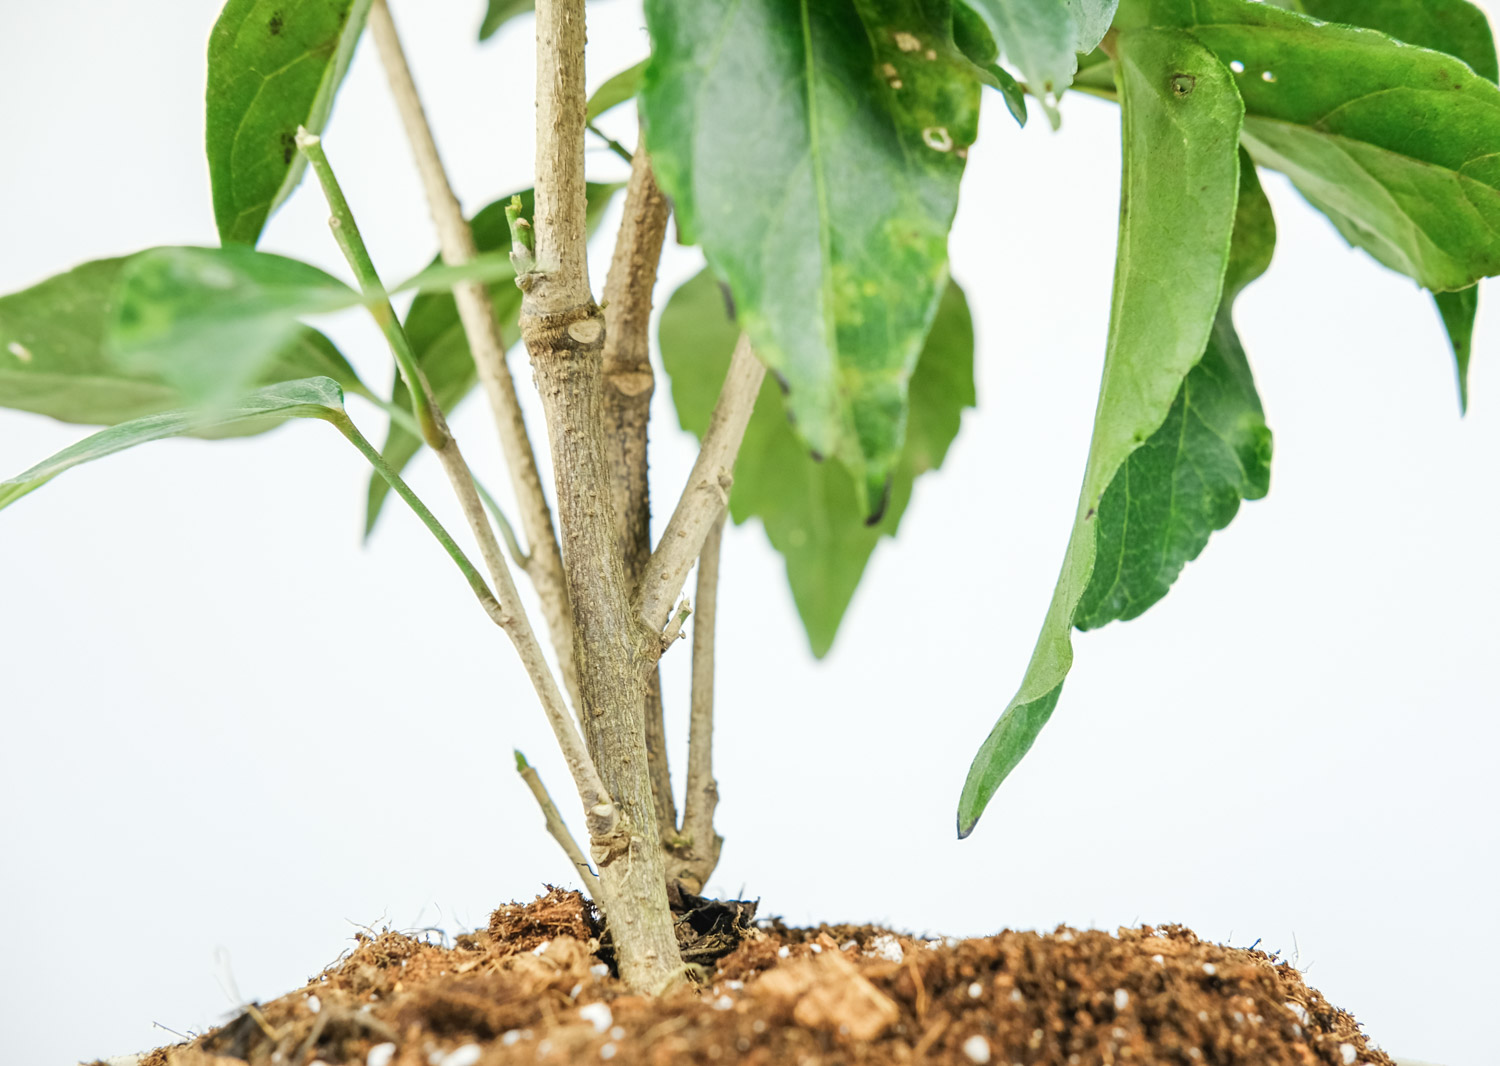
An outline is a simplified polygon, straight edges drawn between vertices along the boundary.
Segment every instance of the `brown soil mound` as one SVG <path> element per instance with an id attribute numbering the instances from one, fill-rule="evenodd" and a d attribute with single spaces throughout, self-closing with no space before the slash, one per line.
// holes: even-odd
<path id="1" fill-rule="evenodd" d="M 488 928 L 446 948 L 393 932 L 360 937 L 349 955 L 292 995 L 247 1010 L 221 1029 L 148 1055 L 142 1066 L 306 1066 L 314 1062 L 368 1066 L 499 1066 L 512 1063 L 743 1064 L 754 1066 L 918 1063 L 1011 1066 L 1112 1066 L 1123 1063 L 1246 1066 L 1392 1066 L 1385 1054 L 1370 1047 L 1351 1016 L 1330 1006 L 1290 965 L 1262 952 L 1207 944 L 1182 927 L 1121 929 L 1117 935 L 1061 928 L 1051 935 L 1007 932 L 977 940 L 925 940 L 869 927 L 785 928 L 777 922 L 750 924 L 748 905 L 695 902 L 700 925 L 738 928 L 743 939 L 700 977 L 654 999 L 628 994 L 601 958 L 594 916 L 579 894 L 553 890 L 532 904 L 500 907 Z"/>

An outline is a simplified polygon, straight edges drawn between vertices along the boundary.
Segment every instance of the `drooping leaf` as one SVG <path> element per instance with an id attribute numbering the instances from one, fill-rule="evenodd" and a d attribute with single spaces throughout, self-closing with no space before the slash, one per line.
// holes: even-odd
<path id="1" fill-rule="evenodd" d="M 307 263 L 230 244 L 222 248 L 163 247 L 143 252 L 122 261 L 114 321 L 106 326 L 105 346 L 112 364 L 123 374 L 151 376 L 174 387 L 188 406 L 209 406 L 234 398 L 262 376 L 303 328 L 299 317 L 342 309 L 360 303 L 360 296 L 342 282 Z"/>
<path id="2" fill-rule="evenodd" d="M 497 32 L 499 28 L 511 19 L 520 15 L 534 11 L 535 7 L 535 0 L 490 0 L 478 35 L 481 42 L 487 40 Z"/>
<path id="3" fill-rule="evenodd" d="M 978 84 L 950 64 L 932 62 L 918 43 L 887 32 L 869 32 L 852 0 L 795 6 L 767 0 L 647 0 L 646 14 L 654 45 L 642 93 L 643 116 L 659 183 L 673 198 L 682 237 L 702 243 L 711 267 L 732 287 L 740 320 L 761 358 L 789 388 L 788 405 L 804 443 L 820 455 L 839 458 L 855 474 L 861 505 L 878 514 L 904 439 L 907 387 L 946 277 L 947 241 L 967 149 L 976 136 Z"/>
<path id="4" fill-rule="evenodd" d="M 1468 398 L 1468 375 L 1475 320 L 1477 315 L 1479 294 L 1477 285 L 1467 289 L 1451 292 L 1434 293 L 1435 302 L 1449 339 L 1455 360 L 1460 398 L 1461 413 L 1466 413 Z"/>
<path id="5" fill-rule="evenodd" d="M 588 122 L 592 122 L 608 111 L 636 96 L 639 91 L 646 64 L 645 60 L 613 76 L 597 89 L 587 102 L 586 118 Z"/>
<path id="6" fill-rule="evenodd" d="M 371 0 L 304 0 L 295 4 L 277 0 L 228 0 L 213 30 L 209 43 L 206 106 L 206 147 L 212 183 L 215 218 L 223 243 L 255 245 L 271 213 L 284 201 L 300 180 L 306 161 L 294 145 L 298 126 L 320 135 L 368 15 Z"/>
<path id="7" fill-rule="evenodd" d="M 343 393 L 335 380 L 319 377 L 271 385 L 239 398 L 210 414 L 200 410 L 182 410 L 159 413 L 128 421 L 99 432 L 59 452 L 16 477 L 0 483 L 0 508 L 3 508 L 71 468 L 144 443 L 175 436 L 226 430 L 244 431 L 247 426 L 266 428 L 292 418 L 316 418 L 335 422 L 343 416 Z"/>
<path id="8" fill-rule="evenodd" d="M 1071 636 L 1075 613 L 1095 566 L 1098 510 L 1103 494 L 1132 453 L 1163 426 L 1185 379 L 1207 349 L 1220 302 L 1235 217 L 1239 180 L 1238 142 L 1243 112 L 1231 73 L 1187 32 L 1138 28 L 1116 38 L 1123 121 L 1122 215 L 1108 345 L 1093 435 L 1075 522 L 1055 592 L 1022 685 L 977 754 L 964 785 L 957 814 L 960 837 L 970 833 L 991 796 L 1028 750 L 1055 707 L 1073 656 Z"/>
<path id="9" fill-rule="evenodd" d="M 406 332 L 440 409 L 450 413 L 478 383 L 477 372 L 452 293 L 426 291 L 414 299 L 405 321 Z M 481 209 L 470 222 L 477 247 L 486 257 L 508 262 L 510 235 L 504 212 L 509 195 Z M 515 339 L 522 293 L 514 284 L 513 275 L 490 282 L 490 292 L 503 337 Z M 421 448 L 421 440 L 407 428 L 393 421 L 380 451 L 391 468 L 399 474 Z M 592 235 L 620 185 L 591 183 L 587 187 L 587 230 Z M 366 536 L 373 530 L 391 488 L 383 477 L 373 473 L 368 486 L 365 525 Z M 398 373 L 394 375 L 391 403 L 404 410 L 410 408 L 410 395 Z M 530 218 L 534 210 L 533 193 L 529 189 L 521 192 L 523 216 Z"/>
<path id="10" fill-rule="evenodd" d="M 1200 555 L 1212 532 L 1228 526 L 1243 500 L 1261 499 L 1269 489 L 1271 438 L 1246 358 L 1233 324 L 1232 305 L 1239 292 L 1268 268 L 1276 239 L 1274 219 L 1251 162 L 1242 155 L 1234 237 L 1219 310 L 1202 360 L 1189 372 L 1162 426 L 1127 459 L 1103 495 L 1096 520 L 1096 559 L 1090 580 L 1074 612 L 1074 626 L 1082 631 L 1137 617 L 1166 594 L 1186 563 Z"/>
<path id="11" fill-rule="evenodd" d="M 90 262 L 17 293 L 0 298 L 0 406 L 48 415 L 65 422 L 110 425 L 193 403 L 172 377 L 149 365 L 122 365 L 106 348 L 107 333 L 117 317 L 120 285 L 129 260 L 118 258 Z M 318 376 L 330 377 L 351 393 L 368 394 L 349 362 L 320 332 L 298 326 L 250 381 L 255 386 Z M 211 364 L 220 353 L 204 349 L 197 358 Z"/>
<path id="12" fill-rule="evenodd" d="M 972 323 L 962 289 L 949 281 L 910 383 L 910 412 L 904 445 L 894 473 L 890 504 L 880 522 L 870 527 L 858 503 L 854 478 L 836 459 L 814 462 L 791 430 L 782 391 L 769 379 L 761 390 L 735 465 L 729 510 L 737 524 L 759 517 L 774 547 L 784 556 L 791 590 L 815 656 L 827 654 L 871 555 L 882 536 L 895 536 L 918 476 L 939 466 L 958 431 L 962 409 L 974 406 Z M 706 270 L 677 289 L 661 315 L 659 340 L 681 426 L 701 437 L 706 430 L 740 330 L 729 317 L 722 289 Z"/>
<path id="13" fill-rule="evenodd" d="M 1056 0 L 956 0 L 965 3 L 985 21 L 1005 59 L 1018 69 L 1031 91 L 1051 110 L 1053 102 L 1070 86 L 1077 67 L 1077 54 L 1091 52 L 1099 44 L 1113 19 L 1118 0 L 1075 0 L 1071 3 L 1060 3 Z"/>

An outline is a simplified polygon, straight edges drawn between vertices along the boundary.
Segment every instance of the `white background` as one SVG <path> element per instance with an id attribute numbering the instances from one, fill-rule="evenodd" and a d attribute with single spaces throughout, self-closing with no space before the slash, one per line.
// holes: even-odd
<path id="1" fill-rule="evenodd" d="M 1282 228 L 1275 266 L 1240 300 L 1238 318 L 1276 438 L 1275 480 L 1143 619 L 1085 636 L 1055 719 L 968 842 L 953 839 L 954 801 L 971 756 L 1021 676 L 1061 558 L 1088 435 L 1106 328 L 1119 178 L 1114 106 L 1070 96 L 1060 136 L 1038 121 L 1020 132 L 990 94 L 953 235 L 953 267 L 977 313 L 980 400 L 941 474 L 922 480 L 899 539 L 879 548 L 831 657 L 811 660 L 776 557 L 754 524 L 728 536 L 721 610 L 718 759 L 725 855 L 712 887 L 797 922 L 869 920 L 942 933 L 1177 921 L 1213 938 L 1283 949 L 1390 1051 L 1455 1066 L 1493 1062 L 1497 870 L 1496 461 L 1500 454 L 1500 354 L 1492 303 L 1480 321 L 1469 417 L 1459 420 L 1450 353 L 1424 294 L 1351 250 L 1279 178 L 1267 180 Z M 274 998 L 338 956 L 359 924 L 467 926 L 569 874 L 512 768 L 511 747 L 523 748 L 561 795 L 566 779 L 516 658 L 427 534 L 396 506 L 361 549 L 364 461 L 326 426 L 309 422 L 241 443 L 165 442 L 77 470 L 0 516 L 0 913 L 9 929 L 0 982 L 0 1060 L 49 1064 L 142 1048 L 225 1018 L 230 975 L 245 998 Z M 0 5 L 0 291 L 13 291 L 88 259 L 169 243 L 216 243 L 201 138 L 205 48 L 215 0 Z M 395 10 L 460 196 L 471 210 L 530 182 L 530 18 L 476 46 L 481 2 L 401 3 Z M 372 47 L 362 44 L 325 140 L 381 267 L 393 279 L 421 267 L 435 241 Z M 271 223 L 263 245 L 345 273 L 309 182 Z M 592 4 L 591 86 L 647 53 L 637 4 Z M 88 430 L 0 411 L 0 477 L 17 472 Z M 654 451 L 658 509 L 666 512 L 693 456 L 662 385 L 657 392 Z M 387 382 L 388 360 L 372 327 L 346 318 L 333 332 L 372 384 Z M 454 422 L 491 485 L 505 484 L 481 402 L 468 403 Z M 670 730 L 684 737 L 686 645 L 669 655 Z M 695 250 L 671 248 L 660 295 L 699 268 Z M 413 465 L 418 491 L 453 515 L 433 463 Z M 619 161 L 592 151 L 595 176 L 619 175 Z M 382 419 L 360 406 L 354 414 L 377 437 Z"/>

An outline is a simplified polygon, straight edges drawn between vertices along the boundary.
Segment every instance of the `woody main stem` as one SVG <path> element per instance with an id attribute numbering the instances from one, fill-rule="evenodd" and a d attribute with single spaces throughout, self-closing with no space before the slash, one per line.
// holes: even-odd
<path id="1" fill-rule="evenodd" d="M 536 7 L 537 77 L 537 132 L 535 198 L 535 269 L 517 278 L 525 293 L 521 317 L 522 334 L 532 359 L 552 449 L 565 576 L 573 613 L 584 733 L 603 782 L 622 814 L 627 837 L 618 848 L 593 854 L 599 868 L 601 898 L 623 980 L 636 991 L 658 992 L 683 970 L 666 893 L 664 857 L 648 766 L 644 719 L 647 676 L 661 652 L 660 632 L 641 624 L 626 583 L 612 500 L 612 474 L 603 440 L 601 400 L 605 322 L 589 291 L 586 260 L 584 0 L 538 0 Z"/>

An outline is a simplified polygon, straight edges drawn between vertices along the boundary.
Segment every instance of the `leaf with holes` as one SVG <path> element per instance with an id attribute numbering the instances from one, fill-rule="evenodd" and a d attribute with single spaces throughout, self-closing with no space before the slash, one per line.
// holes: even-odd
<path id="1" fill-rule="evenodd" d="M 1309 201 L 1329 215 L 1345 236 L 1386 265 L 1437 291 L 1463 289 L 1500 268 L 1500 88 L 1445 54 L 1402 45 L 1378 31 L 1315 22 L 1304 16 L 1245 0 L 1145 0 L 1122 9 L 1121 23 L 1178 20 L 1235 72 L 1246 110 L 1243 141 L 1257 163 L 1285 172 Z"/>
<path id="2" fill-rule="evenodd" d="M 1095 425 L 1074 526 L 1054 595 L 1022 684 L 977 754 L 964 785 L 958 811 L 958 834 L 968 836 L 995 790 L 1027 752 L 1054 709 L 1072 661 L 1071 629 L 1095 567 L 1101 498 L 1133 453 L 1163 427 L 1186 379 L 1209 345 L 1222 293 L 1238 199 L 1240 161 L 1238 146 L 1243 109 L 1230 72 L 1187 32 L 1139 28 L 1116 39 L 1123 122 L 1123 203 L 1111 321 Z"/>
<path id="3" fill-rule="evenodd" d="M 784 558 L 791 591 L 815 656 L 827 654 L 872 554 L 882 537 L 895 535 L 919 475 L 939 467 L 959 429 L 962 410 L 974 406 L 974 337 L 968 306 L 960 286 L 949 281 L 910 383 L 910 411 L 905 441 L 894 475 L 890 505 L 878 524 L 870 526 L 858 504 L 855 481 L 838 460 L 813 461 L 799 443 L 788 422 L 786 404 L 779 388 L 769 379 L 762 387 L 735 465 L 729 508 L 737 524 L 759 517 L 773 546 Z M 660 346 L 680 424 L 700 437 L 705 432 L 740 331 L 727 312 L 723 291 L 706 270 L 680 287 L 669 300 L 660 320 Z"/>
<path id="4" fill-rule="evenodd" d="M 229 0 L 215 25 L 209 43 L 205 141 L 212 184 L 215 217 L 221 242 L 254 246 L 271 214 L 300 182 L 306 161 L 294 145 L 298 126 L 321 134 L 369 12 L 370 0 Z"/>
<path id="5" fill-rule="evenodd" d="M 948 237 L 967 149 L 977 135 L 978 83 L 954 66 L 930 61 L 919 43 L 865 24 L 852 0 L 794 7 L 765 0 L 647 0 L 646 13 L 654 44 L 641 99 L 646 132 L 661 187 L 673 198 L 682 237 L 702 244 L 712 269 L 732 287 L 740 321 L 760 357 L 788 389 L 788 408 L 807 448 L 839 460 L 855 475 L 859 505 L 878 518 L 904 441 L 908 384 L 946 279 Z"/>

